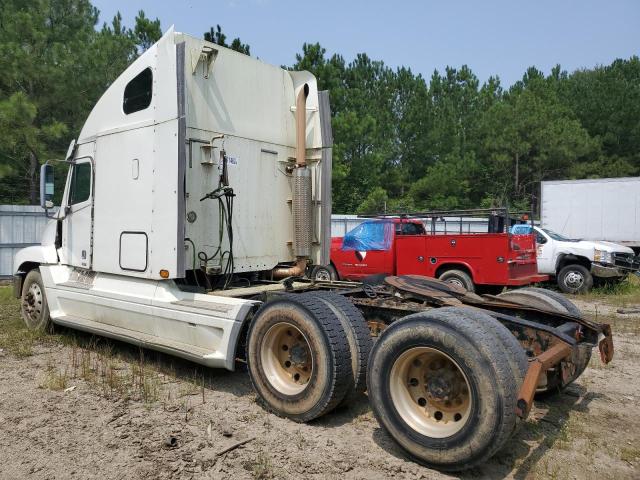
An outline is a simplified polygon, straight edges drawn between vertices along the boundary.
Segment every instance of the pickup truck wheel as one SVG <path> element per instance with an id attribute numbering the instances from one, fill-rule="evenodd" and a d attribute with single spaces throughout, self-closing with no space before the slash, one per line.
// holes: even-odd
<path id="1" fill-rule="evenodd" d="M 368 375 L 368 391 L 375 416 L 392 437 L 419 462 L 443 470 L 455 471 L 470 468 L 481 463 L 498 451 L 513 433 L 517 422 L 515 411 L 519 385 L 514 377 L 508 353 L 503 347 L 502 341 L 492 330 L 469 316 L 461 308 L 443 308 L 432 311 L 415 314 L 395 322 L 383 332 L 373 348 L 370 359 Z"/>
<path id="2" fill-rule="evenodd" d="M 281 416 L 300 422 L 307 422 L 323 415 L 333 409 L 342 401 L 353 382 L 349 346 L 340 320 L 329 306 L 318 298 L 301 295 L 284 295 L 263 305 L 253 319 L 247 334 L 247 359 L 250 378 L 260 400 L 266 408 Z"/>
<path id="3" fill-rule="evenodd" d="M 498 297 L 513 301 L 528 306 L 563 313 L 567 313 L 578 317 L 582 317 L 581 311 L 569 300 L 559 293 L 553 291 L 535 287 L 529 287 L 510 291 L 498 295 Z M 592 350 L 592 345 L 588 344 L 579 344 L 572 359 L 575 366 L 575 371 L 566 384 L 562 385 L 559 376 L 555 375 L 547 378 L 547 384 L 536 389 L 537 395 L 544 395 L 556 393 L 561 391 L 576 380 L 584 371 L 588 365 L 591 358 Z"/>
<path id="4" fill-rule="evenodd" d="M 557 283 L 559 287 L 563 292 L 571 294 L 586 293 L 593 287 L 593 277 L 588 269 L 581 265 L 577 264 L 572 264 L 564 267 L 560 270 L 557 276 Z"/>
<path id="5" fill-rule="evenodd" d="M 315 281 L 333 281 L 338 279 L 337 273 L 332 265 L 322 266 L 324 265 L 317 265 L 312 268 L 311 274 L 311 279 Z"/>
<path id="6" fill-rule="evenodd" d="M 363 315 L 348 298 L 331 292 L 321 291 L 314 291 L 305 294 L 319 299 L 329 307 L 339 319 L 345 332 L 350 349 L 353 384 L 341 404 L 347 404 L 366 391 L 366 376 L 368 360 L 373 343 L 368 325 Z"/>
<path id="7" fill-rule="evenodd" d="M 41 275 L 38 269 L 34 269 L 29 272 L 25 278 L 22 290 L 21 303 L 21 315 L 26 325 L 30 330 L 47 331 L 51 330 L 52 326 L 49 310 Z"/>
<path id="8" fill-rule="evenodd" d="M 447 270 L 439 276 L 439 279 L 446 282 L 463 288 L 472 293 L 476 292 L 475 291 L 475 286 L 472 279 L 466 272 L 459 270 Z"/>

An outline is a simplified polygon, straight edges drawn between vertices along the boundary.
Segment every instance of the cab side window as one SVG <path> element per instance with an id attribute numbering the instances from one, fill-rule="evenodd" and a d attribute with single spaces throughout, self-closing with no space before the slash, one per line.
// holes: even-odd
<path id="1" fill-rule="evenodd" d="M 425 234 L 425 229 L 421 224 L 413 223 L 401 223 L 396 225 L 396 235 L 421 235 Z"/>
<path id="2" fill-rule="evenodd" d="M 85 162 L 73 166 L 72 174 L 69 197 L 69 205 L 75 205 L 84 202 L 90 198 L 92 178 L 91 171 L 91 163 Z"/>
<path id="3" fill-rule="evenodd" d="M 146 68 L 126 85 L 124 92 L 123 105 L 123 110 L 125 114 L 130 114 L 145 109 L 150 105 L 152 98 L 152 85 L 153 83 L 152 72 L 150 68 Z"/>

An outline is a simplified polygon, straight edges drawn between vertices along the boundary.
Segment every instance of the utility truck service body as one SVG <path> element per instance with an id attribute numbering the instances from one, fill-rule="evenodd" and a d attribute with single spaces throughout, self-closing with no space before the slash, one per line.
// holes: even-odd
<path id="1" fill-rule="evenodd" d="M 424 227 L 431 224 L 427 214 L 423 214 L 420 220 L 415 218 L 389 217 L 365 221 L 342 237 L 332 237 L 331 252 L 331 267 L 339 279 L 361 280 L 369 275 L 378 274 L 396 275 L 415 274 L 434 277 L 462 287 L 469 291 L 475 291 L 477 286 L 522 286 L 548 280 L 548 276 L 537 274 L 535 237 L 531 234 L 515 235 L 501 231 L 467 232 L 459 230 L 455 221 L 449 222 L 449 231 L 437 232 Z M 380 241 L 371 241 L 374 233 L 379 233 Z M 430 218 L 434 220 L 443 213 L 434 213 Z M 447 212 L 450 217 L 456 213 Z"/>
<path id="2" fill-rule="evenodd" d="M 180 356 L 208 366 L 235 369 L 236 358 L 244 361 L 261 404 L 277 414 L 300 422 L 316 419 L 367 390 L 376 417 L 393 438 L 416 460 L 447 471 L 468 468 L 483 462 L 506 444 L 520 418 L 527 418 L 536 391 L 555 391 L 574 381 L 586 367 L 593 347 L 598 346 L 604 363 L 614 355 L 610 327 L 584 319 L 574 305 L 555 293 L 533 288 L 482 297 L 441 281 L 419 276 L 392 276 L 366 283 L 309 280 L 312 270 L 329 265 L 330 225 L 331 134 L 328 96 L 308 72 L 290 72 L 171 29 L 117 78 L 97 103 L 65 158 L 70 167 L 60 209 L 44 232 L 41 246 L 25 248 L 16 255 L 14 285 L 26 326 L 43 330 L 56 323 Z M 41 170 L 41 205 L 53 207 L 52 164 L 46 163 Z"/>

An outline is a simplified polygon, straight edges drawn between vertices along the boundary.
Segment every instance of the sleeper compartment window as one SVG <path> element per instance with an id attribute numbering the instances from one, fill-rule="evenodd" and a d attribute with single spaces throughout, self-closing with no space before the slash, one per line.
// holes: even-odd
<path id="1" fill-rule="evenodd" d="M 152 72 L 150 68 L 146 68 L 129 82 L 126 86 L 124 91 L 123 106 L 123 110 L 125 114 L 130 114 L 145 109 L 150 105 L 152 98 L 152 85 L 153 83 Z"/>

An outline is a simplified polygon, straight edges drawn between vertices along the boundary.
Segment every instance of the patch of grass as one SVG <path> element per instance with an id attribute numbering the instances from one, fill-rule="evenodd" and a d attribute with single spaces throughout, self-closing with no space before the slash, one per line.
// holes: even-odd
<path id="1" fill-rule="evenodd" d="M 307 440 L 306 439 L 300 430 L 298 430 L 294 433 L 293 438 L 294 444 L 297 446 L 298 450 L 302 450 L 307 444 Z"/>
<path id="2" fill-rule="evenodd" d="M 531 438 L 536 440 L 541 441 L 544 436 L 548 433 L 549 427 L 544 424 L 540 421 L 533 421 L 529 419 L 523 425 L 523 430 L 525 427 L 528 434 Z"/>
<path id="3" fill-rule="evenodd" d="M 263 451 L 261 451 L 256 458 L 248 461 L 244 462 L 243 467 L 247 470 L 252 474 L 253 478 L 261 480 L 274 478 L 274 473 L 272 464 L 270 459 L 267 454 Z"/>
<path id="4" fill-rule="evenodd" d="M 582 300 L 599 300 L 617 306 L 640 305 L 640 278 L 635 275 L 629 275 L 624 281 L 617 283 L 611 283 L 596 287 L 589 292 L 579 297 Z"/>
<path id="5" fill-rule="evenodd" d="M 640 460 L 640 447 L 636 446 L 630 446 L 626 447 L 622 447 L 620 453 L 620 459 L 630 464 Z"/>
<path id="6" fill-rule="evenodd" d="M 150 404 L 157 402 L 161 394 L 161 382 L 158 371 L 145 358 L 142 349 L 135 355 L 116 355 L 111 343 L 97 337 L 66 331 L 59 335 L 54 335 L 44 331 L 28 330 L 21 317 L 20 301 L 13 297 L 12 286 L 0 286 L 0 349 L 19 358 L 33 355 L 36 345 L 62 344 L 71 348 L 68 363 L 62 366 L 48 368 L 42 387 L 54 390 L 64 390 L 72 379 L 81 379 L 95 387 L 99 394 L 107 398 L 117 398 L 130 399 Z M 192 378 L 181 384 L 182 395 L 194 395 L 203 391 L 205 381 L 199 378 L 195 370 Z M 176 373 L 173 369 L 171 377 L 176 378 Z"/>
<path id="7" fill-rule="evenodd" d="M 69 375 L 66 367 L 64 370 L 65 371 L 59 370 L 52 365 L 48 366 L 46 375 L 45 380 L 41 387 L 46 388 L 57 391 L 66 389 L 69 385 Z"/>
<path id="8" fill-rule="evenodd" d="M 161 382 L 158 372 L 147 363 L 141 353 L 138 361 L 129 361 L 120 358 L 114 353 L 112 345 L 108 342 L 97 345 L 95 339 L 88 341 L 85 347 L 72 343 L 68 361 L 62 367 L 48 367 L 47 376 L 42 387 L 57 390 L 65 389 L 71 380 L 80 379 L 92 387 L 97 394 L 110 399 L 124 399 L 144 402 L 145 406 L 153 404 L 159 400 L 161 393 Z"/>
<path id="9" fill-rule="evenodd" d="M 12 287 L 8 286 L 0 287 L 0 348 L 18 357 L 32 356 L 34 347 L 38 344 L 48 344 L 58 342 L 57 336 L 52 336 L 44 331 L 28 330 L 21 317 L 19 300 L 13 297 Z"/>
<path id="10" fill-rule="evenodd" d="M 4 305 L 9 304 L 17 303 L 17 299 L 13 298 L 13 290 L 12 286 L 0 286 L 0 306 Z"/>
<path id="11" fill-rule="evenodd" d="M 185 379 L 185 382 L 181 383 L 179 387 L 178 397 L 194 396 L 200 394 L 202 389 L 204 386 L 204 379 L 200 380 L 198 377 L 197 370 L 194 370 L 194 372 L 192 375 Z"/>

